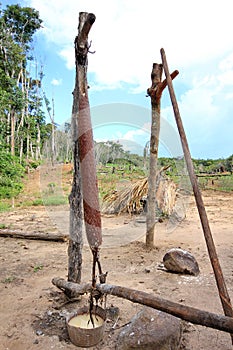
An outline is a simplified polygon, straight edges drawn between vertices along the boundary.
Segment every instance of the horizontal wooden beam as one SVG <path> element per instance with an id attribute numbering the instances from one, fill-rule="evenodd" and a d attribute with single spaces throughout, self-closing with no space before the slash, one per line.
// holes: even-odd
<path id="1" fill-rule="evenodd" d="M 129 300 L 134 303 L 142 304 L 175 316 L 191 323 L 212 328 L 229 333 L 233 333 L 233 318 L 209 312 L 167 300 L 145 292 L 125 287 L 108 284 L 97 284 L 96 289 L 104 294 L 112 295 Z M 72 295 L 77 294 L 75 295 L 85 294 L 91 290 L 91 283 L 79 284 L 68 282 L 61 278 L 53 278 L 52 283 L 60 289 L 67 292 L 72 292 Z"/>

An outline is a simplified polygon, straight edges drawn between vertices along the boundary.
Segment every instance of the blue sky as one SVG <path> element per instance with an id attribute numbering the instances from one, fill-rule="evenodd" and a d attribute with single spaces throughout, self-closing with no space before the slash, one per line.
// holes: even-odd
<path id="1" fill-rule="evenodd" d="M 165 49 L 170 71 L 178 69 L 180 73 L 174 81 L 174 86 L 182 119 L 187 135 L 192 156 L 196 158 L 218 158 L 227 157 L 233 154 L 233 43 L 232 0 L 215 1 L 204 0 L 165 0 L 161 1 L 153 0 L 68 0 L 22 0 L 19 4 L 33 7 L 38 10 L 43 21 L 43 29 L 36 35 L 34 45 L 38 62 L 43 65 L 45 75 L 43 81 L 47 96 L 55 101 L 55 121 L 60 124 L 70 119 L 72 104 L 72 97 L 75 75 L 73 42 L 77 32 L 79 11 L 93 12 L 97 17 L 89 36 L 95 54 L 89 55 L 88 78 L 90 87 L 89 94 L 90 103 L 93 108 L 92 114 L 95 139 L 100 140 L 122 140 L 130 150 L 136 147 L 141 150 L 149 138 L 150 122 L 150 100 L 146 95 L 146 90 L 151 84 L 150 75 L 153 62 L 161 63 L 160 48 Z M 161 102 L 161 113 L 162 123 L 160 155 L 178 156 L 182 154 L 180 147 L 168 92 L 165 90 Z M 17 1 L 2 1 L 3 5 L 15 3 Z"/>

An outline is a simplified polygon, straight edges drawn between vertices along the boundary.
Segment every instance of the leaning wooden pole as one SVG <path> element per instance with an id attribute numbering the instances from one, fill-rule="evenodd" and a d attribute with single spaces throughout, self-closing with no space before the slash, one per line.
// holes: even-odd
<path id="1" fill-rule="evenodd" d="M 108 284 L 97 284 L 96 289 L 101 293 L 115 296 L 126 299 L 134 303 L 138 303 L 167 313 L 180 318 L 191 323 L 208 327 L 222 331 L 232 333 L 233 331 L 233 318 L 216 314 L 167 300 L 145 292 L 125 287 Z M 90 283 L 82 284 L 77 284 L 70 282 L 68 282 L 61 278 L 53 278 L 52 283 L 60 289 L 64 291 L 70 291 L 74 295 L 79 296 L 80 294 L 84 294 L 90 291 L 92 287 Z"/>
<path id="2" fill-rule="evenodd" d="M 231 303 L 218 257 L 210 228 L 208 219 L 203 200 L 201 192 L 199 188 L 197 178 L 195 174 L 191 156 L 189 149 L 188 143 L 179 110 L 178 105 L 173 87 L 172 80 L 170 76 L 168 66 L 164 49 L 161 49 L 161 54 L 163 66 L 166 78 L 170 96 L 178 129 L 180 136 L 184 154 L 190 179 L 192 185 L 195 198 L 201 222 L 208 251 L 210 259 L 213 269 L 219 293 L 220 298 L 224 312 L 226 316 L 233 317 L 233 312 Z M 232 342 L 233 344 L 233 336 L 231 333 Z"/>

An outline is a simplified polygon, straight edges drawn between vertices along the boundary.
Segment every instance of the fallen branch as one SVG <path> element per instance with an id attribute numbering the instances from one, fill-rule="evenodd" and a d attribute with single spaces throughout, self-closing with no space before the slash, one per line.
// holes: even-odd
<path id="1" fill-rule="evenodd" d="M 14 230 L 6 229 L 0 229 L 0 237 L 6 237 L 22 239 L 37 240 L 51 241 L 60 242 L 64 242 L 68 240 L 68 236 L 54 233 L 45 233 L 41 232 L 37 233 L 23 232 Z"/>
<path id="2" fill-rule="evenodd" d="M 184 305 L 164 299 L 157 297 L 157 296 L 140 291 L 124 287 L 111 285 L 107 284 L 97 284 L 96 287 L 101 293 L 113 295 L 122 298 L 126 299 L 132 302 L 137 303 L 148 306 L 172 315 L 192 323 L 212 328 L 217 329 L 224 332 L 233 333 L 233 319 L 230 317 L 212 313 L 202 310 Z M 64 291 L 68 291 L 78 295 L 86 293 L 90 291 L 91 287 L 91 283 L 83 284 L 76 284 L 65 280 L 61 278 L 53 278 L 52 283 L 59 288 Z"/>

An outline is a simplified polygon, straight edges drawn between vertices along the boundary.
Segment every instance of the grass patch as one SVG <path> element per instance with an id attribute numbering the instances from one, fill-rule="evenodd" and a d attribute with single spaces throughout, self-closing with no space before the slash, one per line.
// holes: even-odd
<path id="1" fill-rule="evenodd" d="M 57 194 L 49 196 L 48 196 L 44 198 L 43 197 L 43 202 L 45 206 L 55 206 L 68 204 L 68 198 L 63 196 L 64 195 L 55 195 Z"/>
<path id="2" fill-rule="evenodd" d="M 50 194 L 51 195 L 46 194 L 48 195 L 43 195 L 43 198 L 37 198 L 30 200 L 28 200 L 24 201 L 17 205 L 19 207 L 45 206 L 56 206 L 68 204 L 68 196 L 66 197 L 62 196 L 64 195 Z"/>
<path id="3" fill-rule="evenodd" d="M 3 212 L 10 211 L 12 206 L 10 203 L 4 202 L 0 202 L 0 212 Z"/>
<path id="4" fill-rule="evenodd" d="M 232 192 L 233 190 L 233 175 L 223 175 L 210 176 L 206 175 L 208 176 L 202 176 L 198 178 L 198 180 L 200 187 L 204 190 L 209 190 L 207 189 L 225 192 Z"/>
<path id="5" fill-rule="evenodd" d="M 34 266 L 33 270 L 35 273 L 43 269 L 44 266 L 41 264 L 37 264 L 39 265 Z"/>
<path id="6" fill-rule="evenodd" d="M 6 229 L 7 227 L 7 225 L 3 223 L 0 223 L 0 229 Z"/>
<path id="7" fill-rule="evenodd" d="M 13 282 L 16 278 L 15 276 L 11 276 L 9 277 L 4 278 L 6 279 L 1 280 L 1 283 L 8 284 Z"/>
<path id="8" fill-rule="evenodd" d="M 32 201 L 32 206 L 43 206 L 44 204 L 43 199 L 42 198 L 38 198 Z"/>
<path id="9" fill-rule="evenodd" d="M 108 166 L 103 166 L 99 167 L 97 172 L 99 192 L 101 198 L 110 193 L 114 190 L 119 190 L 119 188 L 126 187 L 128 186 L 127 181 L 131 182 L 137 179 L 145 177 L 145 173 L 143 169 L 135 166 L 131 166 L 129 170 L 130 163 L 126 166 L 119 166 L 119 164 L 108 164 Z M 114 172 L 113 170 L 114 167 Z"/>

